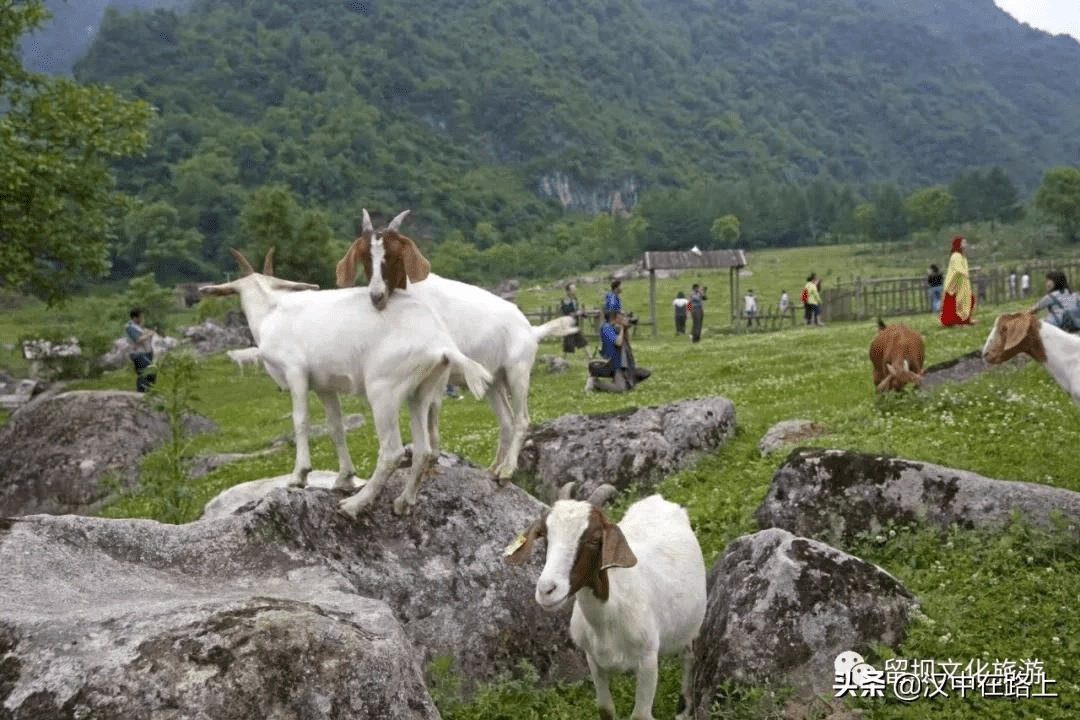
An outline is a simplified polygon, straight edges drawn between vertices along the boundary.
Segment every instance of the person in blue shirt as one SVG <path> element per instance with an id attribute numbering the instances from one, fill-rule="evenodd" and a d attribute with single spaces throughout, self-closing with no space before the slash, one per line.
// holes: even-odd
<path id="1" fill-rule="evenodd" d="M 605 360 L 595 360 L 589 363 L 589 377 L 586 384 L 586 391 L 624 392 L 651 375 L 651 370 L 636 366 L 630 345 L 627 331 L 631 323 L 621 312 L 605 313 L 605 320 L 600 329 L 601 348 L 600 353 Z M 610 382 L 597 379 L 599 378 L 611 378 Z"/>
<path id="2" fill-rule="evenodd" d="M 130 342 L 130 350 L 129 357 L 133 362 L 136 374 L 136 392 L 146 392 L 156 379 L 156 374 L 145 372 L 153 363 L 151 340 L 156 333 L 154 329 L 144 328 L 143 310 L 134 307 L 129 314 L 129 321 L 125 327 L 125 333 Z"/>
<path id="3" fill-rule="evenodd" d="M 1076 307 L 1080 298 L 1071 292 L 1066 276 L 1062 271 L 1052 270 L 1046 273 L 1046 286 L 1047 294 L 1042 298 L 1031 308 L 1032 313 L 1044 309 L 1049 312 L 1044 321 L 1068 332 L 1074 332 L 1080 329 L 1074 322 L 1074 317 L 1080 316 L 1080 307 Z"/>
<path id="4" fill-rule="evenodd" d="M 609 314 L 622 313 L 622 308 L 620 295 L 621 291 L 621 281 L 617 279 L 611 282 L 611 290 L 605 296 L 603 312 L 606 319 Z"/>

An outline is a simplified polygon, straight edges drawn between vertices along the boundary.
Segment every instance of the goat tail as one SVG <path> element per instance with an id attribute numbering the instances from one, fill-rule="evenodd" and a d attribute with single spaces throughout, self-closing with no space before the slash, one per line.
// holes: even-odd
<path id="1" fill-rule="evenodd" d="M 446 351 L 444 355 L 451 365 L 452 372 L 462 375 L 469 390 L 477 399 L 483 398 L 487 391 L 488 386 L 493 382 L 493 375 L 483 366 L 455 349 Z"/>
<path id="2" fill-rule="evenodd" d="M 538 342 L 548 337 L 561 337 L 573 334 L 579 331 L 573 316 L 562 316 L 541 325 L 532 327 L 534 337 Z"/>

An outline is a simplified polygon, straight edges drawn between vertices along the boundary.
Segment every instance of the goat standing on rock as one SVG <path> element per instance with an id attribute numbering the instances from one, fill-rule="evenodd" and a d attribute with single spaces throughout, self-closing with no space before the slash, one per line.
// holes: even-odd
<path id="1" fill-rule="evenodd" d="M 903 323 L 896 323 L 886 326 L 880 318 L 877 320 L 879 330 L 871 344 L 869 356 L 873 366 L 873 381 L 878 391 L 901 390 L 909 383 L 921 386 L 925 351 L 923 337 L 916 331 Z"/>
<path id="2" fill-rule="evenodd" d="M 340 502 L 339 511 L 353 518 L 373 500 L 404 454 L 398 418 L 402 401 L 408 400 L 412 426 L 413 456 L 409 479 L 401 495 L 393 501 L 396 514 L 408 513 L 415 504 L 420 475 L 438 450 L 437 416 L 451 369 L 463 376 L 471 392 L 481 398 L 491 378 L 490 372 L 458 351 L 441 320 L 423 304 L 404 296 L 380 312 L 362 300 L 363 289 L 292 292 L 315 289 L 319 286 L 273 278 L 270 252 L 264 264 L 264 274 L 257 273 L 238 251 L 231 251 L 246 273 L 239 280 L 199 288 L 203 295 L 238 294 L 266 371 L 281 388 L 290 391 L 297 454 L 290 484 L 304 488 L 311 466 L 307 428 L 307 390 L 315 391 L 324 405 L 331 436 L 338 451 L 339 472 L 334 489 L 353 491 L 355 470 L 345 442 L 338 392 L 363 393 L 369 402 L 379 442 L 379 451 L 373 476 L 360 491 Z"/>
<path id="3" fill-rule="evenodd" d="M 517 306 L 479 287 L 438 276 L 430 271 L 430 264 L 411 239 L 399 232 L 407 210 L 399 214 L 381 231 L 374 231 L 368 212 L 363 210 L 362 231 L 337 266 L 337 286 L 350 287 L 356 279 L 358 265 L 362 265 L 369 280 L 368 291 L 372 305 L 381 310 L 386 307 L 392 292 L 403 291 L 434 311 L 446 325 L 453 340 L 465 355 L 484 366 L 495 378 L 486 395 L 500 423 L 500 441 L 491 470 L 501 480 L 508 480 L 516 469 L 519 452 L 529 424 L 528 397 L 531 373 L 539 342 L 546 337 L 560 337 L 578 332 L 573 317 L 564 316 L 534 328 Z"/>
<path id="4" fill-rule="evenodd" d="M 600 509 L 582 501 L 558 500 L 547 515 L 536 521 L 506 549 L 506 561 L 515 564 L 525 562 L 536 538 L 547 537 L 547 559 L 536 586 L 535 599 L 546 610 L 557 610 L 573 597 L 575 602 L 570 623 L 570 638 L 585 651 L 602 719 L 614 720 L 616 713 L 609 685 L 613 672 L 636 671 L 636 689 L 632 720 L 651 720 L 658 675 L 658 655 L 679 652 L 683 660 L 681 717 L 694 717 L 688 705 L 694 641 L 699 635 L 707 604 L 706 573 L 702 554 L 685 509 L 655 494 L 631 505 L 619 524 L 610 523 Z"/>

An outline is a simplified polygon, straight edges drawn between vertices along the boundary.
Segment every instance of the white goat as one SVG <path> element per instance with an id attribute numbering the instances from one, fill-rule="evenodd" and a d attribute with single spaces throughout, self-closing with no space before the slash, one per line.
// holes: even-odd
<path id="1" fill-rule="evenodd" d="M 249 364 L 258 367 L 261 361 L 258 347 L 247 347 L 245 348 L 231 349 L 226 351 L 227 357 L 235 363 L 239 368 L 242 375 L 244 374 L 244 367 Z"/>
<path id="2" fill-rule="evenodd" d="M 1048 323 L 1040 321 L 1034 311 L 999 315 L 982 349 L 982 357 L 987 363 L 995 364 L 1003 362 L 1023 351 L 1045 366 L 1060 386 L 1080 405 L 1080 337 L 1068 333 Z"/>
<path id="3" fill-rule="evenodd" d="M 353 518 L 372 502 L 404 454 L 397 416 L 403 400 L 409 400 L 414 454 L 409 478 L 403 493 L 392 503 L 397 514 L 409 513 L 415 504 L 420 475 L 434 456 L 438 443 L 437 415 L 451 368 L 463 375 L 470 390 L 481 398 L 491 377 L 483 367 L 464 356 L 453 343 L 439 318 L 422 304 L 409 297 L 398 298 L 381 313 L 364 300 L 364 289 L 294 292 L 318 287 L 273 277 L 268 253 L 264 274 L 256 273 L 236 250 L 231 251 L 246 272 L 241 278 L 222 284 L 199 288 L 204 295 L 238 294 L 268 375 L 291 394 L 296 445 L 296 460 L 290 484 L 303 487 L 311 468 L 307 428 L 307 392 L 313 390 L 325 406 L 328 426 L 338 452 L 339 472 L 334 489 L 353 491 L 355 470 L 345 442 L 338 392 L 363 393 L 369 402 L 379 442 L 378 458 L 371 478 L 358 493 L 339 502 L 339 511 Z"/>
<path id="4" fill-rule="evenodd" d="M 375 307 L 383 309 L 395 290 L 404 291 L 436 312 L 446 324 L 454 341 L 464 354 L 484 366 L 495 377 L 487 395 L 500 425 L 500 440 L 491 470 L 501 480 L 508 480 L 515 470 L 521 446 L 529 424 L 528 395 L 532 368 L 539 343 L 545 337 L 559 337 L 578 332 L 573 318 L 564 316 L 539 326 L 533 327 L 517 306 L 481 288 L 430 273 L 430 264 L 410 238 L 400 233 L 400 225 L 408 211 L 402 212 L 383 231 L 374 231 L 368 212 L 364 209 L 362 231 L 337 266 L 337 283 L 339 287 L 351 286 L 357 277 L 357 265 L 363 266 L 369 280 L 368 292 Z"/>
<path id="5" fill-rule="evenodd" d="M 680 652 L 683 660 L 682 699 L 680 706 L 686 717 L 694 716 L 689 706 L 689 683 L 693 660 L 693 643 L 699 633 L 707 605 L 705 566 L 700 548 L 683 507 L 655 495 L 632 504 L 618 525 L 609 522 L 600 509 L 582 501 L 558 500 L 545 518 L 538 519 L 505 550 L 507 563 L 524 563 L 536 538 L 547 537 L 547 559 L 536 586 L 535 599 L 545 610 L 556 610 L 572 597 L 576 600 L 571 617 L 570 634 L 574 643 L 585 651 L 602 719 L 613 720 L 616 716 L 609 685 L 613 672 L 636 671 L 634 720 L 651 720 L 660 654 Z"/>

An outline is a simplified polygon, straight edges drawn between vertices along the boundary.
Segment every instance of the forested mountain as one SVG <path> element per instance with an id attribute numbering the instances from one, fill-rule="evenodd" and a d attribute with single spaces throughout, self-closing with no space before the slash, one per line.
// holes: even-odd
<path id="1" fill-rule="evenodd" d="M 621 204 L 649 223 L 597 229 L 590 261 L 604 259 L 607 237 L 653 247 L 715 244 L 709 225 L 722 214 L 739 218 L 743 243 L 804 243 L 853 228 L 852 210 L 864 200 L 898 199 L 917 188 L 999 168 L 1026 195 L 1050 166 L 1080 162 L 1080 42 L 1022 26 L 988 0 L 814 0 L 485 0 L 191 0 L 185 11 L 108 12 L 88 55 L 74 69 L 79 80 L 107 83 L 160 109 L 149 156 L 121 168 L 122 185 L 169 216 L 164 222 L 202 233 L 201 260 L 215 260 L 252 219 L 255 192 L 295 206 L 296 225 L 327 222 L 338 236 L 352 232 L 361 206 L 387 213 L 414 207 L 415 232 L 486 251 L 503 249 L 505 263 L 540 262 L 521 255 L 521 244 L 546 233 L 549 255 L 574 243 L 550 229 L 565 207 L 598 214 Z"/>

